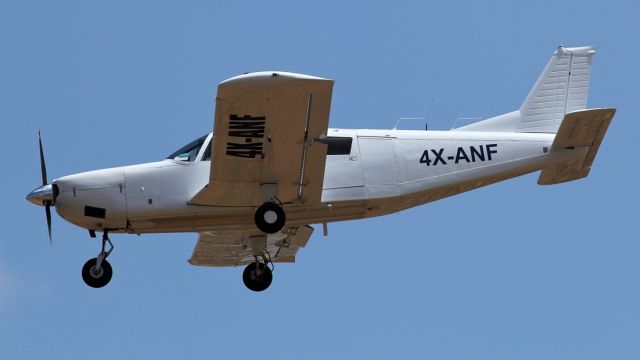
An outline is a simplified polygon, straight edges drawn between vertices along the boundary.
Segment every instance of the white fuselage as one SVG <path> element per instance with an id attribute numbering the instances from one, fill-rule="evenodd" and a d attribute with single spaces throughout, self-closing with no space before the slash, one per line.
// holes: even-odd
<path id="1" fill-rule="evenodd" d="M 323 223 L 381 215 L 402 210 L 534 171 L 584 155 L 587 148 L 564 150 L 550 149 L 555 134 L 499 132 L 329 129 L 328 137 L 353 137 L 349 154 L 327 155 L 321 203 L 312 205 L 297 203 L 284 204 L 288 224 L 304 224 Z M 210 134 L 194 161 L 167 160 L 82 173 L 63 177 L 54 181 L 59 193 L 56 199 L 56 209 L 63 218 L 81 227 L 93 230 L 138 233 L 165 232 L 194 232 L 236 228 L 253 228 L 255 206 L 234 207 L 189 205 L 189 200 L 209 183 L 210 161 L 200 160 L 211 137 Z"/>

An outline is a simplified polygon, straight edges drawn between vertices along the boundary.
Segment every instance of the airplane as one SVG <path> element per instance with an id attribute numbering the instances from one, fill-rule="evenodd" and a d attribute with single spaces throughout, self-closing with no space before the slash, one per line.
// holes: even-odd
<path id="1" fill-rule="evenodd" d="M 332 92 L 334 81 L 314 76 L 278 71 L 246 73 L 221 82 L 217 90 L 213 131 L 180 148 L 161 161 L 92 171 L 65 176 L 48 182 L 42 140 L 39 134 L 42 185 L 27 195 L 27 201 L 44 206 L 49 236 L 51 242 L 51 206 L 65 220 L 88 231 L 93 239 L 101 231 L 101 247 L 97 256 L 87 261 L 82 269 L 82 279 L 89 287 L 102 288 L 111 281 L 113 270 L 107 259 L 114 249 L 108 234 L 115 233 L 137 234 L 189 232 L 198 233 L 198 239 L 189 261 L 191 265 L 216 267 L 244 265 L 243 281 L 248 290 L 265 291 L 272 283 L 274 263 L 294 263 L 298 250 L 306 245 L 314 230 L 309 224 L 321 224 L 326 237 L 329 223 L 387 215 L 539 170 L 538 185 L 551 185 L 588 177 L 594 159 L 616 110 L 612 108 L 587 108 L 589 80 L 594 49 L 589 46 L 572 48 L 560 46 L 555 51 L 523 103 L 517 110 L 446 131 L 347 129 L 328 128 Z"/>

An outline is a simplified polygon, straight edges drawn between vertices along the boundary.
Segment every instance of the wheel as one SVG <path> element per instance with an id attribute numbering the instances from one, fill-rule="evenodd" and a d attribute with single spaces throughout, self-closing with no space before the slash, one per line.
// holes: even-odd
<path id="1" fill-rule="evenodd" d="M 246 266 L 243 272 L 243 281 L 246 287 L 251 290 L 257 292 L 263 291 L 267 289 L 270 285 L 272 281 L 273 277 L 271 269 L 266 265 L 262 263 L 257 263 L 257 266 L 255 262 Z M 259 269 L 260 274 L 257 274 Z"/>
<path id="2" fill-rule="evenodd" d="M 270 234 L 279 232 L 284 227 L 286 219 L 284 211 L 281 206 L 271 202 L 267 202 L 263 204 L 256 210 L 254 218 L 256 226 L 263 232 Z"/>
<path id="3" fill-rule="evenodd" d="M 112 277 L 112 268 L 110 264 L 104 258 L 99 269 L 96 270 L 97 258 L 92 258 L 85 263 L 82 269 L 82 277 L 85 283 L 89 286 L 93 288 L 99 288 L 103 287 L 109 283 Z"/>

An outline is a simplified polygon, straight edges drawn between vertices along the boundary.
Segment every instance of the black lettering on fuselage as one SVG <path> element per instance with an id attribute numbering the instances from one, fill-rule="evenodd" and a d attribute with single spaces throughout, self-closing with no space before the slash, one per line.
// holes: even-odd
<path id="1" fill-rule="evenodd" d="M 462 147 L 457 147 L 455 150 L 455 155 L 446 155 L 446 148 L 424 150 L 420 158 L 419 163 L 424 164 L 427 166 L 434 166 L 440 164 L 447 165 L 446 159 L 451 160 L 456 164 L 463 162 L 470 163 L 491 161 L 495 158 L 491 156 L 498 153 L 497 144 L 486 144 L 486 145 Z M 431 160 L 430 154 L 436 157 L 435 159 Z M 450 154 L 454 152 L 451 150 Z"/>
<path id="2" fill-rule="evenodd" d="M 477 159 L 481 161 L 485 161 L 484 147 L 482 146 L 479 147 L 480 151 L 479 152 L 475 146 L 471 146 L 470 148 L 471 152 L 471 158 L 473 162 L 476 162 L 476 157 L 477 155 Z"/>
<path id="3" fill-rule="evenodd" d="M 497 144 L 487 144 L 486 146 L 487 152 L 487 156 L 489 161 L 493 160 L 492 159 L 492 154 L 497 154 L 498 151 L 496 150 L 491 149 L 493 148 L 497 148 Z"/>
<path id="4" fill-rule="evenodd" d="M 444 165 L 446 165 L 447 164 L 443 158 L 442 156 L 443 156 L 444 149 L 440 149 L 437 151 L 434 149 L 431 150 L 431 151 L 436 158 L 435 159 L 433 163 L 434 166 L 438 164 L 440 162 Z"/>
<path id="5" fill-rule="evenodd" d="M 462 147 L 458 147 L 455 158 L 455 162 L 456 164 L 460 162 L 460 160 L 464 159 L 467 163 L 470 162 L 469 158 L 466 153 Z"/>

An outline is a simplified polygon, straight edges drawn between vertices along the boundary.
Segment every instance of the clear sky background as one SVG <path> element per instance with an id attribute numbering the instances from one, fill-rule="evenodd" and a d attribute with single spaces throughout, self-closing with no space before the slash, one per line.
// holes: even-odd
<path id="1" fill-rule="evenodd" d="M 640 245 L 638 234 L 638 163 L 639 6 L 636 1 L 553 1 L 339 2 L 89 1 L 17 1 L 0 3 L 0 149 L 4 164 L 0 180 L 0 359 L 248 358 L 274 359 L 325 358 L 516 359 L 640 359 Z M 328 238 L 319 229 L 293 265 L 277 265 L 270 290 L 254 294 L 243 287 L 240 268 L 221 269 L 192 267 L 187 262 L 195 243 L 196 234 L 114 235 L 113 281 L 99 291 L 85 286 L 79 273 L 84 262 L 98 253 L 99 241 L 53 214 L 54 247 L 48 244 L 44 209 L 27 203 L 23 197 L 40 183 L 36 131 L 42 130 L 50 178 L 93 169 L 158 160 L 212 128 L 213 106 L 217 83 L 242 72 L 277 69 L 311 74 L 336 79 L 330 126 L 349 128 L 391 128 L 399 117 L 427 115 L 431 129 L 449 129 L 458 117 L 488 117 L 518 108 L 557 45 L 596 45 L 589 105 L 619 108 L 588 179 L 549 187 L 536 186 L 537 173 L 385 217 L 329 225 Z"/>

